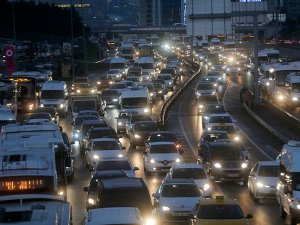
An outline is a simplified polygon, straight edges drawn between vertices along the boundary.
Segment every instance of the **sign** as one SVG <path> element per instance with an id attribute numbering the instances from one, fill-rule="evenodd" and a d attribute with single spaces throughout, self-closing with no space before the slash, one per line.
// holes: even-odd
<path id="1" fill-rule="evenodd" d="M 15 71 L 15 59 L 14 55 L 15 51 L 15 46 L 13 45 L 5 45 L 3 48 L 4 57 L 5 57 L 6 72 L 11 73 Z"/>
<path id="2" fill-rule="evenodd" d="M 24 180 L 9 180 L 0 182 L 0 192 L 19 191 L 35 190 L 40 189 L 44 189 L 46 186 L 44 180 L 40 179 L 28 179 L 25 177 L 24 176 Z"/>

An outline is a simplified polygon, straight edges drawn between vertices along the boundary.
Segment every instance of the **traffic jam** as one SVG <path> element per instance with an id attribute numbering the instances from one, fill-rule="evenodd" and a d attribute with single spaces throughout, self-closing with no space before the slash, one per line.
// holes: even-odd
<path id="1" fill-rule="evenodd" d="M 107 70 L 74 77 L 72 81 L 53 80 L 50 65 L 34 65 L 32 71 L 17 71 L 0 78 L 0 159 L 2 163 L 0 175 L 0 224 L 63 224 L 108 225 L 117 224 L 154 225 L 174 223 L 181 223 L 193 225 L 216 224 L 253 224 L 256 214 L 245 210 L 241 205 L 241 200 L 224 195 L 218 186 L 225 184 L 227 188 L 234 187 L 247 190 L 245 194 L 251 199 L 251 204 L 260 206 L 265 201 L 270 201 L 265 207 L 279 207 L 272 217 L 283 221 L 287 217 L 290 225 L 296 225 L 300 220 L 300 172 L 299 163 L 300 141 L 289 140 L 280 150 L 276 159 L 262 161 L 252 155 L 255 147 L 249 142 L 240 126 L 240 122 L 224 104 L 228 86 L 235 80 L 246 79 L 254 72 L 254 51 L 238 42 L 214 38 L 209 41 L 200 41 L 194 46 L 182 39 L 172 39 L 166 43 L 154 38 L 149 41 L 142 39 L 121 42 L 117 50 L 111 53 L 107 61 Z M 300 104 L 300 62 L 281 58 L 278 49 L 266 48 L 258 52 L 260 90 L 262 104 L 267 101 L 289 110 L 295 110 Z M 189 126 L 173 118 L 180 115 L 173 111 L 177 101 L 189 101 L 191 108 L 179 108 L 181 112 L 194 117 L 199 131 L 196 144 L 188 140 L 189 133 L 181 133 L 172 126 Z M 254 100 L 253 93 L 248 90 L 237 94 L 240 103 L 250 107 Z M 189 87 L 188 97 L 182 97 Z M 168 125 L 162 124 L 162 120 L 167 120 Z"/>

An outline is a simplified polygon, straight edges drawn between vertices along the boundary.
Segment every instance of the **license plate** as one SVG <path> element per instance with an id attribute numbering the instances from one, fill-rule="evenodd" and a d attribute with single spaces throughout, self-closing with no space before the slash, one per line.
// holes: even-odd
<path id="1" fill-rule="evenodd" d="M 161 172 L 168 172 L 170 170 L 168 169 L 161 169 Z"/>
<path id="2" fill-rule="evenodd" d="M 235 173 L 230 173 L 226 175 L 228 176 L 227 177 L 233 178 L 238 177 L 239 177 L 239 174 Z"/>

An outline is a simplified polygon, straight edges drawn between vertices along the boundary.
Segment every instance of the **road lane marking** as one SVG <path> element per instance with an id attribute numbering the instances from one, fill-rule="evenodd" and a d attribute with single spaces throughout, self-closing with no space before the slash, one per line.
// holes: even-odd
<path id="1" fill-rule="evenodd" d="M 246 137 L 251 144 L 255 147 L 266 157 L 270 160 L 274 160 L 271 156 L 267 154 L 264 150 L 255 143 L 239 126 L 239 130 L 241 131 L 242 135 Z M 227 108 L 225 102 L 225 97 L 226 99 L 227 92 L 231 84 L 232 83 L 239 86 L 238 84 L 232 81 L 229 81 L 229 83 L 226 87 L 223 97 L 223 105 L 226 110 Z"/>

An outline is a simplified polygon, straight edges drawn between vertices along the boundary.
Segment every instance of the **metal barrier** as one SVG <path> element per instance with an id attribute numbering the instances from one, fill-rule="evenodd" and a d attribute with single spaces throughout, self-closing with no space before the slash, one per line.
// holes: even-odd
<path id="1" fill-rule="evenodd" d="M 201 71 L 201 66 L 199 65 L 197 63 L 197 67 L 199 66 L 199 67 L 195 73 L 189 78 L 185 80 L 164 104 L 161 111 L 160 116 L 160 126 L 165 129 L 167 128 L 166 124 L 166 120 L 167 114 L 169 110 L 171 105 L 173 104 L 176 99 L 182 92 L 187 86 L 188 84 L 196 78 Z M 185 60 L 186 63 L 192 65 L 192 66 L 194 65 L 193 62 Z"/>

